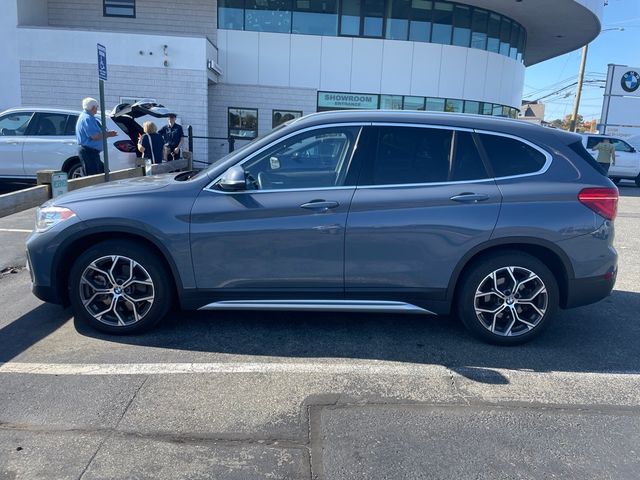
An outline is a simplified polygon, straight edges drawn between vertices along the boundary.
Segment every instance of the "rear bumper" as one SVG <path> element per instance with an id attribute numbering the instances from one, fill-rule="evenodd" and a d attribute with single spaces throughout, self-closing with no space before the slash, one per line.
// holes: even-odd
<path id="1" fill-rule="evenodd" d="M 617 267 L 613 267 L 606 275 L 572 280 L 568 282 L 567 295 L 565 304 L 562 308 L 572 308 L 587 305 L 598 302 L 609 295 L 614 287 L 617 275 Z"/>

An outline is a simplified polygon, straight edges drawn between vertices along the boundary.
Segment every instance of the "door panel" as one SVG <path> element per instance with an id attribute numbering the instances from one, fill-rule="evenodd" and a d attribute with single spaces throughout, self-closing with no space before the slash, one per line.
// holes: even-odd
<path id="1" fill-rule="evenodd" d="M 313 288 L 343 293 L 344 230 L 349 206 L 355 187 L 331 190 L 249 192 L 228 194 L 205 190 L 197 200 L 192 211 L 191 241 L 195 275 L 198 289 L 246 289 L 302 291 Z M 317 201 L 334 202 L 328 206 L 322 205 L 316 208 L 306 205 Z"/>
<path id="2" fill-rule="evenodd" d="M 24 173 L 29 176 L 35 177 L 38 170 L 52 169 L 60 171 L 66 159 L 77 156 L 78 147 L 75 136 L 66 134 L 68 115 L 57 113 L 36 113 L 29 129 L 29 134 L 23 148 Z"/>
<path id="3" fill-rule="evenodd" d="M 623 141 L 618 139 L 612 139 L 611 141 L 616 150 L 616 157 L 615 164 L 610 167 L 609 175 L 614 176 L 618 175 L 621 176 L 632 177 L 637 174 L 637 167 L 640 160 L 640 154 L 634 151 L 634 150 L 630 145 Z"/>
<path id="4" fill-rule="evenodd" d="M 353 298 L 378 291 L 398 296 L 416 294 L 436 300 L 444 299 L 450 276 L 463 254 L 475 246 L 489 239 L 497 221 L 501 200 L 500 192 L 493 179 L 488 179 L 486 168 L 477 148 L 477 140 L 471 132 L 454 132 L 445 128 L 384 126 L 376 127 L 378 140 L 362 170 L 360 185 L 355 192 L 347 222 L 345 246 L 345 289 L 347 297 Z"/>
<path id="5" fill-rule="evenodd" d="M 0 117 L 0 176 L 17 177 L 23 177 L 24 173 L 22 155 L 23 146 L 25 139 L 25 133 L 27 132 L 33 112 L 11 112 Z"/>

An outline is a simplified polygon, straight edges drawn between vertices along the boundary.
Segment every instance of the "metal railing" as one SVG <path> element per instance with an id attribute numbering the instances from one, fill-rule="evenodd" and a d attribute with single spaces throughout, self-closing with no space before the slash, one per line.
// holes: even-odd
<path id="1" fill-rule="evenodd" d="M 228 146 L 228 153 L 234 152 L 235 147 L 235 143 L 236 139 L 230 136 L 228 137 L 220 137 L 208 136 L 194 135 L 193 128 L 190 124 L 187 128 L 187 133 L 184 138 L 187 138 L 188 147 L 188 151 L 193 152 L 194 150 L 194 140 L 217 141 L 221 140 L 226 142 Z M 191 162 L 206 165 L 210 165 L 212 162 L 201 160 L 197 160 L 194 158 Z"/>

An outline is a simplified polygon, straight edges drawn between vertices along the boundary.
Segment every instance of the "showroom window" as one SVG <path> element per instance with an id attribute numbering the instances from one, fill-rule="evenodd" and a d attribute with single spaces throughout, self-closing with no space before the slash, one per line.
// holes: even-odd
<path id="1" fill-rule="evenodd" d="M 501 54 L 522 62 L 526 43 L 526 32 L 517 22 L 487 10 L 448 1 L 418 0 L 218 0 L 218 28 L 225 29 L 332 36 L 344 36 L 406 40 L 476 48 Z"/>
<path id="2" fill-rule="evenodd" d="M 453 45 L 466 47 L 470 47 L 471 35 L 471 26 L 472 14 L 471 8 L 466 6 L 456 5 L 454 11 Z"/>
<path id="3" fill-rule="evenodd" d="M 294 7 L 292 23 L 292 33 L 299 34 L 306 34 L 330 36 L 336 36 L 338 25 L 338 0 L 294 0 Z"/>
<path id="4" fill-rule="evenodd" d="M 244 0 L 218 0 L 218 28 L 227 29 L 242 30 L 244 26 Z"/>
<path id="5" fill-rule="evenodd" d="M 317 99 L 317 112 L 334 110 L 357 109 L 414 110 L 419 111 L 465 113 L 501 116 L 516 118 L 518 113 L 517 109 L 507 106 L 471 100 L 453 99 L 413 96 L 368 94 L 364 93 L 330 92 L 319 91 Z"/>
<path id="6" fill-rule="evenodd" d="M 302 117 L 302 111 L 286 110 L 277 110 L 272 110 L 272 128 L 275 128 L 280 125 L 294 119 Z"/>
<path id="7" fill-rule="evenodd" d="M 252 139 L 257 137 L 258 133 L 258 109 L 237 108 L 231 107 L 228 110 L 228 136 L 230 137 L 244 139 Z"/>
<path id="8" fill-rule="evenodd" d="M 254 31 L 282 33 L 291 33 L 291 20 L 292 0 L 245 0 L 245 16 L 244 20 L 245 24 L 245 30 Z"/>
<path id="9" fill-rule="evenodd" d="M 122 17 L 135 18 L 136 14 L 135 9 L 135 0 L 103 0 L 103 15 L 106 17 Z"/>
<path id="10" fill-rule="evenodd" d="M 533 173 L 542 169 L 546 162 L 546 157 L 539 151 L 521 141 L 512 138 L 495 135 L 481 134 L 479 136 L 492 166 L 495 177 L 503 177 Z"/>

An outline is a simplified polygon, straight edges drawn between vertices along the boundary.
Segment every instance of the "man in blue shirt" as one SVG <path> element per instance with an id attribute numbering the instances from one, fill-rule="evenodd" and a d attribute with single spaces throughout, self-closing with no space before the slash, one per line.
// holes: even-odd
<path id="1" fill-rule="evenodd" d="M 180 149 L 184 135 L 182 126 L 176 123 L 176 113 L 169 113 L 168 118 L 168 124 L 161 128 L 158 132 L 164 139 L 164 145 L 167 157 L 167 161 L 176 160 L 180 158 Z"/>
<path id="2" fill-rule="evenodd" d="M 79 148 L 79 157 L 82 163 L 84 169 L 85 175 L 94 175 L 104 172 L 104 166 L 100 158 L 100 153 L 103 148 L 101 125 L 95 117 L 98 110 L 98 101 L 89 97 L 82 100 L 83 111 L 80 115 L 76 124 L 76 137 Z M 106 131 L 107 137 L 114 137 L 118 133 L 114 131 Z"/>

